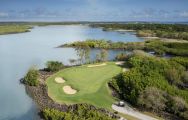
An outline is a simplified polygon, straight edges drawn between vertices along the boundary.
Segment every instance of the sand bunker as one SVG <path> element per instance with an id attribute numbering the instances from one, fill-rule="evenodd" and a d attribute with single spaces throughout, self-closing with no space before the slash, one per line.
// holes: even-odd
<path id="1" fill-rule="evenodd" d="M 122 61 L 119 61 L 114 64 L 118 65 L 122 65 L 126 62 Z"/>
<path id="2" fill-rule="evenodd" d="M 66 94 L 74 94 L 78 91 L 72 88 L 70 87 L 72 86 L 67 86 L 69 85 L 65 86 L 64 85 L 63 89 Z"/>
<path id="3" fill-rule="evenodd" d="M 103 64 L 92 65 L 88 65 L 88 67 L 94 67 L 105 66 L 107 64 L 105 63 L 101 63 Z"/>
<path id="4" fill-rule="evenodd" d="M 56 77 L 55 80 L 56 83 L 64 83 L 66 81 L 61 77 Z"/>

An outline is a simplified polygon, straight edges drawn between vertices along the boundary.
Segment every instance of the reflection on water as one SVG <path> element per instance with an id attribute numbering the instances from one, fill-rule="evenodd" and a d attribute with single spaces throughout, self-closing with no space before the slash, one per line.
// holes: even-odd
<path id="1" fill-rule="evenodd" d="M 137 37 L 133 34 L 129 33 L 121 34 L 117 32 L 109 31 L 110 32 L 105 32 L 98 28 L 90 28 L 86 26 L 78 25 L 70 25 L 68 26 L 54 26 L 36 27 L 30 31 L 32 32 L 25 33 L 6 35 L 1 35 L 0 38 L 0 120 L 6 119 L 17 120 L 31 120 L 36 119 L 37 115 L 36 108 L 33 101 L 26 94 L 25 90 L 23 85 L 19 84 L 19 79 L 23 77 L 29 68 L 34 65 L 39 68 L 43 68 L 46 61 L 51 60 L 57 60 L 62 62 L 67 65 L 70 58 L 78 59 L 74 49 L 70 48 L 54 48 L 64 43 L 71 42 L 79 40 L 94 39 L 103 39 L 115 41 L 141 41 L 142 39 Z M 109 59 L 113 59 L 116 53 L 121 51 L 109 51 Z M 98 50 L 93 50 L 91 57 L 94 58 L 94 53 Z"/>

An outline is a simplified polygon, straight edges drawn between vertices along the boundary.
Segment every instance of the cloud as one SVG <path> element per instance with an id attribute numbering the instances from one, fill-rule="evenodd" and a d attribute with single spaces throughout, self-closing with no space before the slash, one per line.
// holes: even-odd
<path id="1" fill-rule="evenodd" d="M 136 11 L 132 10 L 129 16 L 135 18 L 151 18 L 155 16 L 156 12 L 157 11 L 151 8 L 147 8 L 149 9 L 144 9 L 140 11 Z"/>
<path id="2" fill-rule="evenodd" d="M 180 17 L 183 17 L 188 18 L 188 11 L 183 11 L 185 12 L 180 12 L 179 16 L 180 14 Z"/>
<path id="3" fill-rule="evenodd" d="M 37 8 L 35 9 L 27 9 L 19 11 L 16 13 L 15 12 L 16 17 L 20 17 L 25 18 L 23 17 L 27 18 L 27 17 L 31 18 L 31 17 L 35 18 L 39 18 L 44 17 L 44 18 L 49 17 L 58 17 L 62 15 L 57 11 L 52 11 L 54 10 L 51 11 L 45 8 Z"/>
<path id="4" fill-rule="evenodd" d="M 175 11 L 169 11 L 161 9 L 157 10 L 156 9 L 148 8 L 149 9 L 145 9 L 138 11 L 136 11 L 132 10 L 131 14 L 129 16 L 133 18 L 147 18 L 158 19 L 162 19 L 160 20 L 165 19 L 174 18 L 175 15 L 177 18 L 177 14 L 180 12 L 178 11 L 179 12 Z"/>
<path id="5" fill-rule="evenodd" d="M 0 18 L 10 17 L 9 16 L 9 14 L 5 12 L 0 12 Z"/>

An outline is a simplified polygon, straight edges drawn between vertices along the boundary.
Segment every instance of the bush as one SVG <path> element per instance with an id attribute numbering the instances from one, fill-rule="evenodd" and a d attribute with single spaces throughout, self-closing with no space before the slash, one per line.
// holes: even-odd
<path id="1" fill-rule="evenodd" d="M 158 88 L 152 87 L 147 87 L 145 90 L 140 93 L 138 100 L 138 104 L 143 107 L 148 109 L 151 110 L 158 112 L 165 109 L 166 105 L 165 106 L 166 98 L 164 97 L 164 93 L 160 90 Z"/>
<path id="2" fill-rule="evenodd" d="M 188 72 L 184 72 L 182 75 L 182 81 L 184 84 L 188 84 Z"/>
<path id="3" fill-rule="evenodd" d="M 169 111 L 169 112 L 177 115 L 181 117 L 184 117 L 184 115 L 183 115 L 186 111 L 187 113 L 188 108 L 187 104 L 182 98 L 175 96 L 177 97 L 173 97 L 171 95 L 167 103 L 167 111 Z"/>
<path id="4" fill-rule="evenodd" d="M 180 82 L 181 75 L 177 73 L 179 72 L 175 69 L 173 67 L 172 69 L 168 69 L 166 72 L 166 77 L 170 84 L 174 84 L 175 85 L 180 84 L 181 80 Z"/>
<path id="5" fill-rule="evenodd" d="M 47 65 L 47 70 L 53 72 L 60 70 L 64 65 L 60 62 L 56 61 L 48 61 L 46 65 Z"/>
<path id="6" fill-rule="evenodd" d="M 79 106 L 75 108 L 73 112 L 73 110 L 70 110 L 66 112 L 62 112 L 58 110 L 54 109 L 44 109 L 42 113 L 43 116 L 45 120 L 116 120 L 103 113 L 96 110 L 93 110 L 87 106 L 83 105 L 77 105 Z"/>
<path id="7" fill-rule="evenodd" d="M 186 100 L 187 103 L 188 101 L 188 92 L 185 90 L 179 89 L 177 86 L 170 84 L 166 78 L 166 71 L 174 69 L 178 70 L 176 72 L 176 76 L 171 74 L 175 74 L 173 72 L 168 74 L 170 79 L 171 75 L 174 82 L 177 74 L 178 78 L 179 78 L 180 73 L 185 71 L 183 70 L 185 70 L 180 64 L 176 64 L 172 63 L 168 60 L 154 57 L 145 56 L 133 55 L 133 56 L 129 58 L 128 62 L 132 68 L 127 72 L 119 74 L 111 83 L 112 83 L 112 85 L 124 100 L 126 100 L 134 105 L 137 105 L 138 101 L 139 94 L 148 87 L 155 87 L 164 91 L 168 94 L 174 96 L 179 96 Z"/>
<path id="8" fill-rule="evenodd" d="M 128 57 L 126 54 L 122 53 L 121 53 L 117 55 L 115 59 L 119 61 L 125 61 Z"/>
<path id="9" fill-rule="evenodd" d="M 171 60 L 176 62 L 180 64 L 186 68 L 188 69 L 188 58 L 186 57 L 174 57 L 172 58 L 171 59 Z"/>
<path id="10" fill-rule="evenodd" d="M 23 84 L 26 84 L 30 86 L 37 86 L 39 83 L 38 79 L 39 75 L 39 74 L 38 70 L 37 70 L 33 68 L 29 69 L 29 70 L 25 77 L 24 78 L 23 82 L 25 83 Z"/>

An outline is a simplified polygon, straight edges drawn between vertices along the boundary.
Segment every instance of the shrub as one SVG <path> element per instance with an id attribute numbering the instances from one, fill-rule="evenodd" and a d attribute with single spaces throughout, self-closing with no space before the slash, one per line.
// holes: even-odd
<path id="1" fill-rule="evenodd" d="M 188 84 L 188 72 L 184 72 L 182 75 L 182 81 L 184 84 Z"/>
<path id="2" fill-rule="evenodd" d="M 128 58 L 126 54 L 122 53 L 121 53 L 117 55 L 115 59 L 119 61 L 124 61 Z"/>
<path id="3" fill-rule="evenodd" d="M 38 79 L 39 75 L 39 74 L 38 70 L 34 69 L 35 68 L 30 68 L 25 77 L 24 76 L 24 81 L 23 79 L 24 84 L 26 84 L 30 86 L 37 86 L 39 83 Z"/>
<path id="4" fill-rule="evenodd" d="M 166 105 L 165 106 L 166 98 L 164 97 L 164 93 L 160 90 L 158 88 L 152 87 L 147 87 L 145 90 L 140 93 L 138 100 L 138 104 L 141 106 L 143 106 L 143 107 L 148 109 L 151 110 L 158 112 L 165 109 Z"/>
<path id="5" fill-rule="evenodd" d="M 172 69 L 168 69 L 166 72 L 166 77 L 170 84 L 172 84 L 176 85 L 180 83 L 181 81 L 180 82 L 181 75 L 177 73 L 179 72 L 175 69 L 173 67 Z"/>
<path id="6" fill-rule="evenodd" d="M 58 110 L 54 109 L 44 109 L 42 113 L 43 116 L 45 120 L 116 120 L 103 113 L 96 110 L 93 110 L 87 106 L 83 105 L 78 105 L 78 107 L 73 110 L 75 111 L 71 110 L 70 110 L 66 112 L 62 112 Z"/>
<path id="7" fill-rule="evenodd" d="M 46 65 L 47 65 L 47 70 L 53 72 L 60 70 L 64 65 L 60 62 L 56 61 L 48 61 Z"/>
<path id="8" fill-rule="evenodd" d="M 188 69 L 188 58 L 186 57 L 173 57 L 175 58 L 171 58 L 171 60 L 176 62 L 182 65 L 183 66 Z"/>
<path id="9" fill-rule="evenodd" d="M 185 116 L 182 114 L 185 113 L 188 109 L 187 103 L 181 98 L 176 96 L 177 97 L 173 97 L 171 95 L 167 103 L 167 111 L 169 111 L 171 113 L 175 114 L 179 116 L 183 116 L 181 115 Z"/>
<path id="10" fill-rule="evenodd" d="M 179 96 L 186 100 L 187 103 L 188 101 L 188 93 L 186 90 L 180 89 L 177 86 L 170 84 L 166 78 L 166 71 L 171 70 L 176 70 L 175 76 L 173 71 L 168 74 L 170 79 L 172 76 L 172 81 L 176 81 L 176 76 L 179 80 L 179 75 L 183 73 L 180 73 L 185 71 L 185 69 L 179 64 L 175 64 L 166 59 L 159 58 L 155 57 L 143 56 L 137 55 L 133 55 L 133 56 L 129 58 L 128 62 L 132 68 L 127 72 L 119 74 L 111 83 L 112 83 L 112 88 L 113 86 L 118 93 L 119 93 L 122 98 L 122 99 L 126 100 L 134 105 L 138 105 L 138 98 L 140 93 L 148 87 L 155 87 L 161 90 L 162 90 L 168 94 L 174 96 Z"/>

